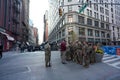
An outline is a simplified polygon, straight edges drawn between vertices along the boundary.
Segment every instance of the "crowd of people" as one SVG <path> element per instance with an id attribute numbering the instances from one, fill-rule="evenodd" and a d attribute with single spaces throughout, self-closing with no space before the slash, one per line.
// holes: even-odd
<path id="1" fill-rule="evenodd" d="M 81 42 L 77 40 L 73 42 L 69 42 L 67 43 L 64 39 L 60 44 L 59 46 L 61 55 L 61 60 L 62 64 L 66 64 L 68 60 L 69 61 L 72 61 L 84 66 L 84 67 L 88 68 L 86 67 L 89 67 L 89 64 L 93 64 L 97 61 L 95 59 L 96 55 L 95 57 L 96 51 L 99 47 L 100 48 L 101 45 L 98 43 L 96 44 L 84 42 Z M 46 65 L 45 63 L 46 67 L 48 67 L 47 63 L 48 65 L 48 62 L 51 67 L 50 58 L 51 56 L 50 45 L 47 44 L 47 46 L 45 46 L 45 57 Z"/>

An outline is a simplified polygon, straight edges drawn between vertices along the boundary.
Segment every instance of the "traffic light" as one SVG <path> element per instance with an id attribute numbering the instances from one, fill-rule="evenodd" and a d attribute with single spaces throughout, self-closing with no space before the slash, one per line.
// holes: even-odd
<path id="1" fill-rule="evenodd" d="M 62 10 L 63 9 L 59 8 L 59 16 L 62 16 Z"/>

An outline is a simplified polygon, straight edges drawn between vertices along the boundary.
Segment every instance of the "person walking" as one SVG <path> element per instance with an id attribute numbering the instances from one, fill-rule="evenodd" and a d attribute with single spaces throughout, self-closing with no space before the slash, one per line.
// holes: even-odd
<path id="1" fill-rule="evenodd" d="M 63 40 L 60 45 L 61 54 L 61 58 L 62 60 L 61 59 L 62 64 L 66 64 L 66 44 L 65 40 Z"/>
<path id="2" fill-rule="evenodd" d="M 51 48 L 48 42 L 46 42 L 45 49 L 45 66 L 47 67 L 51 67 Z"/>
<path id="3" fill-rule="evenodd" d="M 2 58 L 3 46 L 0 42 L 0 60 Z"/>

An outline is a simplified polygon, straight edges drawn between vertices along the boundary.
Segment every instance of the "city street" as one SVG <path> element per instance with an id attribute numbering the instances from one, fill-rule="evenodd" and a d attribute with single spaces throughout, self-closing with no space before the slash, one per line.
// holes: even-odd
<path id="1" fill-rule="evenodd" d="M 0 80 L 120 80 L 120 57 L 107 55 L 104 55 L 103 62 L 101 63 L 96 63 L 89 66 L 89 68 L 85 68 L 79 64 L 75 64 L 77 63 L 71 61 L 66 64 L 62 64 L 61 61 L 60 56 L 60 52 L 58 51 L 52 51 L 51 62 L 52 60 L 52 67 L 46 68 L 45 66 L 44 55 L 44 51 L 38 51 L 34 52 L 27 52 L 23 53 L 15 52 L 8 52 L 3 54 L 3 58 L 1 59 L 0 60 Z"/>

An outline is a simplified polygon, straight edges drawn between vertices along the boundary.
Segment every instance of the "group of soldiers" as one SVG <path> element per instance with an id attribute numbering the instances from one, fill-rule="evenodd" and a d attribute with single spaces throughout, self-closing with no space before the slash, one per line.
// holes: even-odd
<path id="1" fill-rule="evenodd" d="M 66 61 L 64 60 L 70 60 L 82 65 L 87 68 L 88 66 L 89 68 L 89 64 L 92 64 L 96 62 L 95 58 L 96 52 L 97 49 L 100 48 L 100 44 L 98 43 L 99 44 L 94 44 L 85 42 L 81 43 L 81 42 L 77 40 L 78 41 L 73 42 L 69 42 L 68 45 L 65 41 L 61 42 L 60 46 L 61 54 L 61 62 L 64 64 L 66 64 Z M 47 41 L 45 47 L 44 45 L 45 53 L 45 66 L 47 67 L 51 67 L 51 60 L 50 62 L 51 58 L 51 48 L 48 42 Z"/>
<path id="2" fill-rule="evenodd" d="M 68 43 L 66 51 L 66 60 L 71 60 L 75 62 L 84 66 L 85 67 L 89 67 L 89 64 L 92 64 L 96 62 L 95 57 L 96 52 L 94 52 L 98 49 L 96 48 L 100 48 L 100 45 L 98 44 L 94 44 L 85 42 L 81 43 L 81 42 L 77 40 L 78 41 Z"/>

